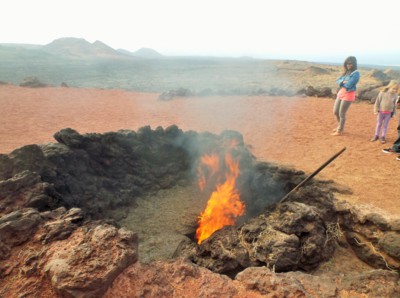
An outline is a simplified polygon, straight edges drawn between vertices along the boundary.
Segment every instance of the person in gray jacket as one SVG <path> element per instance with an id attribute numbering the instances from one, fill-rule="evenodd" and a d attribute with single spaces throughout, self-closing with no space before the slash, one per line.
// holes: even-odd
<path id="1" fill-rule="evenodd" d="M 380 140 L 382 144 L 386 143 L 386 135 L 388 127 L 390 120 L 396 112 L 396 103 L 397 95 L 399 88 L 399 83 L 393 80 L 380 91 L 376 99 L 374 107 L 374 114 L 377 115 L 377 121 L 375 130 L 375 134 L 370 140 L 371 142 L 379 140 L 379 134 L 381 134 Z"/>

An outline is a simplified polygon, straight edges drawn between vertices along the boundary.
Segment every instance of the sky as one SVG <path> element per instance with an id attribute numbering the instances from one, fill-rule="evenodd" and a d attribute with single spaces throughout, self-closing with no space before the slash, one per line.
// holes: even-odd
<path id="1" fill-rule="evenodd" d="M 234 57 L 249 56 L 257 58 L 312 60 L 337 60 L 341 62 L 349 55 L 364 57 L 374 55 L 383 61 L 388 58 L 387 52 L 400 53 L 400 25 L 397 7 L 398 0 L 367 1 L 319 0 L 204 0 L 200 1 L 186 0 L 67 0 L 2 0 L 0 19 L 0 43 L 23 43 L 44 45 L 62 37 L 74 37 L 83 38 L 90 42 L 99 40 L 115 49 L 124 49 L 132 52 L 144 47 L 153 49 L 166 56 L 225 56 Z"/>

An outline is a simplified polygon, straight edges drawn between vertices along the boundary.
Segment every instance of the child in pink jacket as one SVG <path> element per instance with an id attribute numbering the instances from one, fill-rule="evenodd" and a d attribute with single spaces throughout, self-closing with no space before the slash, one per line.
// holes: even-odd
<path id="1" fill-rule="evenodd" d="M 399 83 L 393 80 L 380 91 L 376 99 L 374 107 L 374 114 L 377 114 L 377 122 L 375 131 L 375 135 L 370 139 L 371 142 L 379 140 L 379 133 L 381 133 L 381 137 L 380 140 L 382 144 L 386 143 L 386 135 L 390 119 L 392 118 L 396 111 L 396 103 L 397 95 L 399 88 Z"/>

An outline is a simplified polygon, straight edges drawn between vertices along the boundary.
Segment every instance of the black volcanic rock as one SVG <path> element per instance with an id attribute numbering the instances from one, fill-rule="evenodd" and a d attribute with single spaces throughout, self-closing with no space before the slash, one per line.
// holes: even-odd
<path id="1" fill-rule="evenodd" d="M 335 251 L 334 239 L 327 237 L 327 224 L 323 219 L 321 210 L 315 207 L 298 202 L 287 202 L 274 209 L 249 220 L 238 228 L 230 227 L 225 227 L 217 231 L 195 249 L 191 248 L 187 254 L 183 248 L 183 254 L 194 262 L 215 272 L 227 274 L 232 276 L 248 267 L 265 266 L 278 272 L 283 272 L 300 270 L 309 271 L 316 268 L 321 262 L 329 260 Z"/>
<path id="2" fill-rule="evenodd" d="M 0 189 L 3 195 L 0 199 L 0 212 L 7 213 L 25 207 L 36 207 L 42 211 L 60 206 L 81 208 L 95 218 L 106 217 L 109 211 L 133 204 L 137 196 L 162 189 L 170 188 L 177 184 L 185 184 L 192 180 L 195 163 L 199 156 L 213 149 L 224 150 L 222 144 L 231 138 L 237 139 L 239 149 L 236 154 L 242 155 L 243 164 L 251 167 L 252 155 L 245 146 L 241 134 L 225 131 L 219 136 L 207 133 L 200 134 L 190 131 L 185 133 L 176 126 L 152 130 L 148 125 L 136 131 L 123 130 L 101 134 L 91 133 L 82 135 L 70 128 L 63 129 L 55 133 L 54 137 L 59 142 L 40 145 L 28 145 L 15 150 L 8 155 L 0 155 Z"/>
<path id="3" fill-rule="evenodd" d="M 20 83 L 19 86 L 24 87 L 39 88 L 43 87 L 47 87 L 48 85 L 40 80 L 36 77 L 28 77 L 24 79 L 23 82 Z"/>

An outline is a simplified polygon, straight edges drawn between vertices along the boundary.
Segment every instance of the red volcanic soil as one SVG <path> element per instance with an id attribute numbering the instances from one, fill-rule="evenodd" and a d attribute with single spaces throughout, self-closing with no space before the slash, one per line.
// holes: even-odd
<path id="1" fill-rule="evenodd" d="M 351 106 L 348 115 L 345 135 L 336 137 L 330 135 L 336 121 L 332 113 L 333 99 L 259 96 L 249 97 L 243 96 L 188 98 L 177 98 L 170 101 L 160 101 L 155 93 L 140 93 L 117 90 L 62 88 L 25 88 L 4 84 L 0 89 L 0 153 L 8 153 L 17 148 L 27 144 L 53 142 L 53 134 L 63 128 L 70 127 L 81 133 L 116 131 L 120 129 L 135 130 L 149 124 L 153 130 L 158 126 L 166 127 L 173 124 L 184 130 L 209 131 L 217 134 L 226 129 L 238 131 L 243 134 L 245 142 L 251 146 L 257 159 L 274 162 L 296 168 L 309 174 L 345 146 L 347 150 L 323 170 L 315 178 L 331 179 L 350 188 L 354 194 L 337 196 L 354 203 L 368 204 L 384 210 L 393 215 L 400 214 L 399 193 L 400 161 L 396 161 L 396 155 L 381 153 L 383 148 L 390 147 L 397 135 L 397 120 L 393 119 L 390 124 L 387 139 L 388 143 L 383 145 L 378 142 L 369 142 L 376 123 L 372 105 L 367 103 L 356 103 Z"/>

